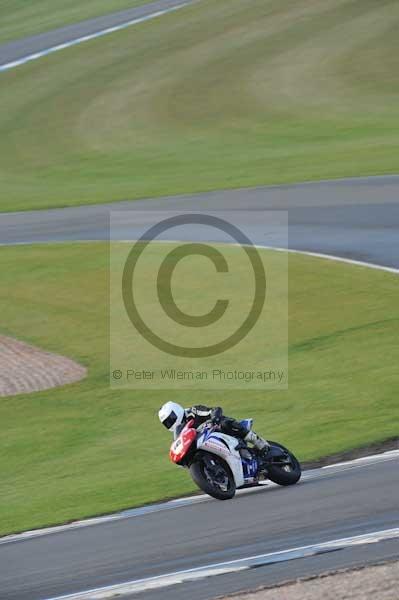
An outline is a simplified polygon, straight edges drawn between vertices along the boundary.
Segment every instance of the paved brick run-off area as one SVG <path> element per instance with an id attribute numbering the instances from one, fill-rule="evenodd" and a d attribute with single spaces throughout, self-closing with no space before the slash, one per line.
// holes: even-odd
<path id="1" fill-rule="evenodd" d="M 0 335 L 0 396 L 7 396 L 44 390 L 79 381 L 87 376 L 87 369 L 68 358 L 47 352 L 41 349 L 9 337 Z"/>
<path id="2" fill-rule="evenodd" d="M 392 563 L 331 574 L 286 584 L 272 588 L 249 593 L 230 596 L 224 600 L 338 600 L 399 600 L 399 561 Z"/>

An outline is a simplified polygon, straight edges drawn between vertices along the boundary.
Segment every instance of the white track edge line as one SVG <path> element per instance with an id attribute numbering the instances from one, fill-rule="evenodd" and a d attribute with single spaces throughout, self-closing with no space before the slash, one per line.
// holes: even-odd
<path id="1" fill-rule="evenodd" d="M 71 40 L 28 55 L 26 55 L 18 59 L 0 65 L 0 72 L 4 72 L 38 59 L 54 53 L 74 46 L 130 27 L 159 17 L 178 10 L 191 4 L 190 0 L 182 4 L 173 6 L 162 10 L 159 10 L 144 16 L 135 18 L 115 26 L 108 27 L 93 33 L 82 36 Z"/>
<path id="2" fill-rule="evenodd" d="M 194 568 L 150 577 L 93 589 L 51 598 L 47 600 L 106 600 L 113 597 L 142 592 L 147 590 L 161 588 L 213 576 L 240 571 L 253 567 L 302 558 L 310 557 L 325 552 L 342 549 L 350 546 L 376 543 L 399 538 L 399 528 L 392 528 L 329 541 L 272 552 Z"/>
<path id="3" fill-rule="evenodd" d="M 320 252 L 309 251 L 301 249 L 287 248 L 276 246 L 257 244 L 253 244 L 254 247 L 278 252 L 286 252 L 292 254 L 296 254 L 313 257 L 346 264 L 377 270 L 394 274 L 399 274 L 399 268 L 358 260 Z M 6 247 L 36 245 L 65 244 L 67 243 L 74 244 L 84 244 L 110 242 L 109 239 L 64 239 L 62 240 L 35 240 L 19 242 L 0 242 L 0 247 Z M 132 243 L 132 240 L 118 240 L 114 239 L 110 241 L 116 243 Z M 182 242 L 182 240 L 161 240 L 161 243 L 173 243 Z M 228 245 L 240 245 L 235 242 Z M 223 244 L 222 241 L 217 243 Z"/>
<path id="4" fill-rule="evenodd" d="M 372 263 L 365 261 L 358 260 L 320 252 L 316 252 L 299 249 L 259 244 L 253 244 L 254 247 L 272 251 L 283 252 L 308 256 L 315 258 L 325 259 L 330 261 L 339 262 L 356 266 L 363 267 L 395 274 L 399 274 L 399 268 L 393 267 L 389 267 L 385 265 L 380 265 L 376 263 Z M 235 244 L 228 244 L 237 246 L 241 244 L 233 243 Z M 112 240 L 114 243 L 120 240 Z M 166 240 L 161 240 L 163 244 Z M 129 240 L 125 241 L 129 243 Z"/>

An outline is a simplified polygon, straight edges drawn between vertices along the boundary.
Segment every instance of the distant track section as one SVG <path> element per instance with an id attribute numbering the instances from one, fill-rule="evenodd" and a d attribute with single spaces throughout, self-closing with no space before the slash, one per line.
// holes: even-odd
<path id="1" fill-rule="evenodd" d="M 38 35 L 5 44 L 0 46 L 0 72 L 4 72 L 45 56 L 114 32 L 151 20 L 180 9 L 197 0 L 162 0 L 131 9 L 85 21 Z"/>

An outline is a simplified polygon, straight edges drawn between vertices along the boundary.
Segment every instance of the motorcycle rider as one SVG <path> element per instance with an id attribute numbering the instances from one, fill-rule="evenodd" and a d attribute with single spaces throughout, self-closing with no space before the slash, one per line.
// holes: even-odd
<path id="1" fill-rule="evenodd" d="M 203 405 L 195 405 L 185 409 L 180 405 L 174 402 L 169 401 L 162 406 L 158 412 L 159 420 L 169 431 L 173 432 L 175 439 L 179 434 L 183 426 L 190 420 L 194 420 L 194 428 L 198 428 L 203 423 L 210 420 L 215 424 L 219 426 L 221 431 L 226 434 L 252 444 L 258 450 L 261 455 L 266 455 L 270 447 L 268 442 L 251 430 L 248 430 L 241 422 L 223 415 L 222 407 L 215 407 L 211 408 Z"/>

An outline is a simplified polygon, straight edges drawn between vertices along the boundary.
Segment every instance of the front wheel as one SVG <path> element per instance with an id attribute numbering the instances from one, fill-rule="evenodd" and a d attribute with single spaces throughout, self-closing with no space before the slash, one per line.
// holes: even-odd
<path id="1" fill-rule="evenodd" d="M 199 488 L 207 494 L 219 500 L 226 500 L 234 497 L 236 489 L 234 478 L 230 469 L 226 462 L 218 456 L 205 452 L 199 452 L 196 455 L 190 467 L 190 473 L 192 478 Z"/>
<path id="2" fill-rule="evenodd" d="M 270 480 L 280 485 L 285 486 L 293 485 L 297 483 L 301 476 L 301 467 L 299 462 L 292 452 L 291 452 L 283 446 L 275 442 L 270 442 L 272 456 L 267 466 L 267 475 Z"/>

